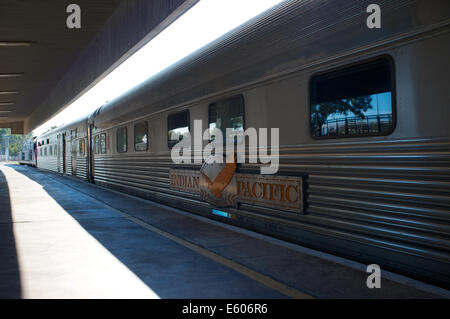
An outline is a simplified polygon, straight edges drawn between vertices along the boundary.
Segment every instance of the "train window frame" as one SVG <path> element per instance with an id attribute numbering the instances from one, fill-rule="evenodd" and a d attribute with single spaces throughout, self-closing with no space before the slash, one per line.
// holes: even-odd
<path id="1" fill-rule="evenodd" d="M 106 154 L 107 152 L 106 135 L 106 133 L 102 133 L 101 135 L 100 133 L 100 153 L 102 154 Z M 104 139 L 104 149 L 102 146 L 102 139 Z"/>
<path id="2" fill-rule="evenodd" d="M 207 126 L 208 130 L 210 129 L 211 119 L 211 113 L 212 106 L 217 105 L 217 104 L 235 99 L 240 99 L 242 104 L 242 112 L 243 110 L 242 117 L 243 117 L 242 122 L 243 137 L 244 139 L 239 143 L 235 140 L 233 145 L 240 144 L 241 144 L 245 141 L 245 135 L 244 135 L 246 128 L 246 119 L 245 112 L 246 114 L 245 100 L 244 96 L 242 94 L 238 94 L 238 95 L 231 96 L 211 103 L 208 105 L 208 122 Z M 224 135 L 223 137 L 224 137 L 223 145 L 226 145 L 226 135 L 225 137 L 226 131 L 224 133 L 222 127 L 221 129 Z M 210 135 L 209 143 L 213 141 L 213 140 Z M 217 120 L 217 115 L 216 117 L 216 122 Z"/>
<path id="3" fill-rule="evenodd" d="M 149 125 L 148 121 L 141 121 L 134 124 L 134 148 L 135 152 L 144 152 L 148 151 L 149 147 Z M 143 125 L 141 124 L 145 124 L 146 128 L 146 132 L 147 140 L 145 144 L 145 149 L 139 149 L 135 147 L 138 145 L 142 145 L 145 143 L 136 143 L 136 127 L 139 125 Z"/>
<path id="4" fill-rule="evenodd" d="M 128 139 L 127 128 L 128 127 L 124 126 L 116 129 L 116 149 L 117 153 L 126 153 L 128 150 Z M 124 130 L 125 142 L 125 146 L 124 150 L 119 151 L 119 132 L 120 130 Z M 106 138 L 105 140 L 105 145 L 106 143 Z M 122 145 L 123 147 L 123 144 Z"/>
<path id="5" fill-rule="evenodd" d="M 99 154 L 100 152 L 100 134 L 99 136 L 98 134 L 94 136 L 94 154 Z"/>
<path id="6" fill-rule="evenodd" d="M 79 138 L 78 145 L 78 153 L 80 156 L 84 156 L 85 154 L 85 144 L 86 146 L 85 140 L 86 139 L 82 138 L 80 140 Z"/>
<path id="7" fill-rule="evenodd" d="M 187 115 L 187 121 L 188 133 L 192 132 L 191 131 L 190 120 L 190 111 L 187 109 L 172 113 L 167 115 L 167 144 L 169 149 L 172 149 L 174 145 L 175 145 L 179 142 L 175 141 L 172 141 L 169 137 L 169 131 L 171 130 L 169 127 L 169 118 L 179 114 L 186 113 Z"/>
<path id="8" fill-rule="evenodd" d="M 310 76 L 308 83 L 308 101 L 309 115 L 308 119 L 310 136 L 315 140 L 349 138 L 356 138 L 380 136 L 386 136 L 391 134 L 395 131 L 397 124 L 397 113 L 396 90 L 395 62 L 393 57 L 387 54 L 383 54 L 378 56 L 349 63 L 340 66 L 315 73 Z M 381 60 L 385 60 L 389 66 L 391 85 L 391 110 L 392 112 L 391 125 L 390 129 L 382 132 L 371 132 L 359 134 L 315 136 L 313 132 L 313 127 L 311 119 L 312 113 L 312 103 L 311 105 L 312 97 L 312 83 L 314 79 L 318 77 L 348 70 Z"/>

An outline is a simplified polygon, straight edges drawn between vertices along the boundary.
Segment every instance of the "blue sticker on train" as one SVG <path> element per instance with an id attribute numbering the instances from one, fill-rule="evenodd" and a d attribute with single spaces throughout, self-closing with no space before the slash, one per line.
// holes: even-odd
<path id="1" fill-rule="evenodd" d="M 230 218 L 231 217 L 229 213 L 222 211 L 214 209 L 212 211 L 213 214 L 227 218 Z"/>

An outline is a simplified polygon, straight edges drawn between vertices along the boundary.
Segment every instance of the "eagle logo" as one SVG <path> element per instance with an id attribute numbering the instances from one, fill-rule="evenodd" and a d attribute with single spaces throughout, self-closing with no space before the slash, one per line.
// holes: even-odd
<path id="1" fill-rule="evenodd" d="M 236 162 L 236 156 L 235 154 L 232 162 L 228 161 L 225 163 L 218 163 L 216 156 L 212 156 L 207 159 L 201 168 L 200 172 L 207 184 L 209 191 L 217 197 L 215 198 L 221 199 L 223 190 L 228 186 L 232 179 L 236 170 L 237 165 Z"/>

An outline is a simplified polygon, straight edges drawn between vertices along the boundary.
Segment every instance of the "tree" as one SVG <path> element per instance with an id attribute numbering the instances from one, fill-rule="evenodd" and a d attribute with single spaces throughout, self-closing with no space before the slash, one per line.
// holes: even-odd
<path id="1" fill-rule="evenodd" d="M 32 138 L 32 133 L 24 134 L 11 135 L 11 133 L 10 129 L 2 128 L 0 128 L 0 154 L 4 154 L 6 153 L 4 148 L 5 146 L 5 137 L 9 135 L 9 153 L 12 157 L 13 156 L 19 155 L 22 151 L 22 143 L 24 140 Z"/>
<path id="2" fill-rule="evenodd" d="M 320 103 L 313 106 L 311 113 L 311 120 L 314 125 L 313 130 L 319 133 L 314 135 L 322 136 L 322 127 L 325 123 L 329 115 L 336 114 L 341 114 L 347 116 L 348 113 L 351 112 L 356 116 L 365 119 L 364 111 L 365 112 L 373 107 L 371 104 L 372 98 L 370 95 L 368 96 L 357 97 L 349 99 L 344 99 L 328 102 Z"/>

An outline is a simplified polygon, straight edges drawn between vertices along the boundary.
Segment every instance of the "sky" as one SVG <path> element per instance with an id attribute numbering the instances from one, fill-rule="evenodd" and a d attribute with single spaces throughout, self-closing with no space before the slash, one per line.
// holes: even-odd
<path id="1" fill-rule="evenodd" d="M 131 89 L 140 83 L 161 71 L 226 33 L 282 1 L 283 0 L 201 0 L 189 10 L 100 81 L 62 111 L 32 132 L 35 136 L 43 133 L 53 126 L 61 126 L 93 111 L 102 105 Z"/>
<path id="2" fill-rule="evenodd" d="M 391 92 L 382 93 L 371 95 L 372 99 L 371 106 L 373 107 L 367 110 L 368 111 L 363 112 L 365 116 L 381 115 L 385 115 L 390 114 L 392 115 Z M 339 119 L 344 118 L 355 117 L 356 115 L 349 111 L 348 114 L 335 113 L 331 114 L 327 117 L 327 120 Z"/>

